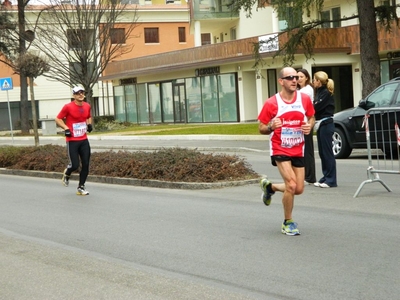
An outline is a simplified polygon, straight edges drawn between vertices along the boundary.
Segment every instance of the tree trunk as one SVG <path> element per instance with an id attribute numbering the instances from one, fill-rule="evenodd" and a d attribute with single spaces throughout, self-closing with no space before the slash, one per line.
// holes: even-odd
<path id="1" fill-rule="evenodd" d="M 89 87 L 91 86 L 86 87 L 85 85 L 86 97 L 86 101 L 91 107 L 91 111 L 92 123 L 93 129 L 95 129 L 94 114 L 93 97 L 93 90 Z"/>
<path id="2" fill-rule="evenodd" d="M 29 128 L 30 130 L 29 121 L 28 100 L 27 81 L 27 77 L 20 74 L 20 110 L 21 132 L 23 134 L 29 134 Z M 18 28 L 20 36 L 19 39 L 19 56 L 26 52 L 26 47 L 25 40 L 22 38 L 25 31 L 25 16 L 24 12 L 25 8 L 25 0 L 18 0 Z"/>
<path id="3" fill-rule="evenodd" d="M 34 92 L 34 80 L 31 76 L 29 79 L 29 82 L 30 92 L 32 107 L 32 111 L 33 125 L 34 135 L 35 145 L 36 147 L 39 146 L 39 141 L 38 128 L 37 117 L 35 101 Z"/>
<path id="4" fill-rule="evenodd" d="M 380 67 L 380 61 L 378 52 L 377 25 L 374 7 L 374 0 L 357 0 L 358 11 L 359 13 L 360 47 L 361 69 L 362 73 L 361 77 L 362 81 L 362 97 L 364 98 L 377 87 L 381 84 Z"/>

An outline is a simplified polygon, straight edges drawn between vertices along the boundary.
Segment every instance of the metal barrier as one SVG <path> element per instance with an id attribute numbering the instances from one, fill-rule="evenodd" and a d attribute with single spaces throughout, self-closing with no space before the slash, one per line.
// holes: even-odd
<path id="1" fill-rule="evenodd" d="M 399 124 L 398 119 L 400 122 L 400 107 L 393 107 L 389 108 L 370 108 L 365 115 L 363 125 L 365 129 L 368 153 L 368 162 L 369 166 L 367 170 L 367 175 L 368 179 L 362 182 L 353 197 L 357 197 L 364 185 L 370 183 L 379 182 L 385 187 L 388 192 L 392 191 L 386 183 L 380 178 L 379 174 L 400 174 L 400 166 L 399 155 L 400 139 Z"/>

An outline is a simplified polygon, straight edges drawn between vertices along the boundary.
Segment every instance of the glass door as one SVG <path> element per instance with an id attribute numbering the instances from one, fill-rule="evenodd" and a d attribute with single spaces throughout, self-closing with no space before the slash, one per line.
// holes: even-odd
<path id="1" fill-rule="evenodd" d="M 174 108 L 174 122 L 177 123 L 186 123 L 186 106 L 185 101 L 186 103 L 185 91 L 185 87 L 184 83 L 180 83 L 178 84 L 174 84 L 173 90 Z"/>

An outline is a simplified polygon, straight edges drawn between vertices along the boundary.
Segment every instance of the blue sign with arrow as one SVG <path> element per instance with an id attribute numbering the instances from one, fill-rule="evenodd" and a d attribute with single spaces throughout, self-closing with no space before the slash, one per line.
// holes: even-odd
<path id="1" fill-rule="evenodd" d="M 0 78 L 0 89 L 3 91 L 7 90 L 11 90 L 13 89 L 12 78 L 8 77 L 9 78 Z"/>

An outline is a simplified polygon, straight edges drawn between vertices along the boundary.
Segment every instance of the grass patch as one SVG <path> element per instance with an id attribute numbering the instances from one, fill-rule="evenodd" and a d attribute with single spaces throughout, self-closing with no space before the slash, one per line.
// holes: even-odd
<path id="1" fill-rule="evenodd" d="M 102 134 L 106 133 L 108 134 L 119 133 L 127 135 L 199 135 L 203 134 L 208 135 L 258 135 L 258 123 L 247 123 L 245 124 L 176 124 L 144 125 L 129 125 L 122 128 L 100 132 L 96 130 L 91 133 L 94 134 Z"/>

